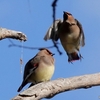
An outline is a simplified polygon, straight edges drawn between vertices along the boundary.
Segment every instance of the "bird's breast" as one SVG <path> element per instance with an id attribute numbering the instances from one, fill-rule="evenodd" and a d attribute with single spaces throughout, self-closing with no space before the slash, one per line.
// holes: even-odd
<path id="1" fill-rule="evenodd" d="M 36 83 L 44 81 L 46 81 L 50 80 L 53 75 L 54 71 L 54 65 L 41 64 L 35 71 L 31 76 L 31 80 L 34 82 L 35 80 Z"/>
<path id="2" fill-rule="evenodd" d="M 66 52 L 71 53 L 76 51 L 76 46 L 77 46 L 79 42 L 78 41 L 79 32 L 76 31 L 72 33 L 60 33 L 60 37 L 59 35 L 61 43 Z"/>

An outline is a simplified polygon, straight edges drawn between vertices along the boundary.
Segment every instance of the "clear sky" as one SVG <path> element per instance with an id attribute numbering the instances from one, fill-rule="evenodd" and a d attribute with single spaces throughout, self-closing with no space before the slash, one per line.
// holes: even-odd
<path id="1" fill-rule="evenodd" d="M 74 64 L 69 64 L 67 61 L 68 58 L 66 54 L 61 45 L 59 45 L 60 50 L 64 53 L 60 56 L 55 48 L 50 49 L 55 55 L 56 62 L 55 63 L 56 69 L 52 79 L 53 80 L 60 78 L 66 78 L 80 75 L 96 73 L 100 71 L 100 19 L 100 0 L 70 0 L 58 0 L 56 11 L 56 18 L 62 18 L 63 11 L 67 11 L 73 14 L 73 16 L 79 20 L 82 23 L 85 35 L 85 39 L 86 43 L 85 47 L 81 48 L 81 53 L 84 58 L 81 62 L 79 61 L 75 61 Z M 23 32 L 27 35 L 28 41 L 27 41 L 23 43 L 24 46 L 37 47 L 42 47 L 51 46 L 52 42 L 51 41 L 45 42 L 43 38 L 48 28 L 52 23 L 52 10 L 51 6 L 52 0 L 0 0 L 0 27 L 6 28 Z M 0 46 L 1 50 L 0 55 L 1 60 L 0 61 L 0 91 L 0 100 L 9 100 L 18 94 L 17 90 L 20 85 L 22 81 L 22 75 L 20 72 L 20 64 L 19 60 L 22 54 L 23 54 L 23 61 L 24 63 L 22 67 L 24 68 L 24 66 L 28 60 L 32 58 L 39 51 L 37 50 L 23 49 L 22 53 L 22 49 L 17 47 L 13 47 L 9 48 L 8 45 L 11 44 L 8 39 L 3 39 L 5 40 L 0 41 Z M 89 89 L 83 89 L 66 92 L 60 94 L 51 99 L 52 100 L 99 100 L 100 92 L 100 88 L 99 86 L 97 87 L 93 87 Z M 16 44 L 21 45 L 21 42 L 17 40 L 11 40 Z M 28 87 L 24 87 L 25 90 Z"/>

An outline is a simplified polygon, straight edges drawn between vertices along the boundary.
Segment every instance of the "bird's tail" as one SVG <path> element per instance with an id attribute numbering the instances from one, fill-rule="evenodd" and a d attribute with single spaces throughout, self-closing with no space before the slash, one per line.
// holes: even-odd
<path id="1" fill-rule="evenodd" d="M 27 83 L 28 82 L 22 82 L 21 86 L 18 88 L 17 92 L 20 92 L 22 89 Z"/>
<path id="2" fill-rule="evenodd" d="M 68 54 L 67 52 L 68 58 L 68 62 L 73 62 L 73 61 L 81 59 L 81 55 L 77 55 L 79 54 L 76 52 L 75 52 Z"/>

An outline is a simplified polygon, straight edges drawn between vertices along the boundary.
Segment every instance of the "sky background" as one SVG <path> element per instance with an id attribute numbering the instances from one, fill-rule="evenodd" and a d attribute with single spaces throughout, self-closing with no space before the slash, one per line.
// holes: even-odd
<path id="1" fill-rule="evenodd" d="M 80 63 L 80 61 L 76 61 L 71 64 L 68 63 L 68 58 L 64 50 L 60 44 L 59 46 L 60 50 L 64 53 L 60 56 L 56 49 L 56 48 L 49 49 L 55 54 L 54 58 L 56 59 L 55 64 L 56 67 L 55 72 L 52 78 L 52 80 L 54 80 L 60 78 L 65 78 L 82 75 L 89 74 L 97 73 L 100 72 L 100 19 L 100 0 L 69 0 L 58 0 L 57 6 L 56 9 L 56 19 L 58 18 L 62 18 L 63 14 L 63 11 L 67 11 L 73 14 L 73 16 L 79 20 L 82 23 L 85 35 L 85 41 L 86 45 L 82 48 L 81 49 L 81 53 L 84 58 Z M 52 23 L 52 8 L 51 6 L 52 0 L 0 0 L 0 27 L 1 27 L 13 30 L 20 31 L 26 34 L 28 39 L 27 41 L 23 43 L 24 46 L 35 47 L 44 47 L 53 45 L 51 41 L 45 42 L 43 38 L 49 27 Z M 23 76 L 20 71 L 21 67 L 20 63 L 20 59 L 21 55 L 23 55 L 23 59 L 24 65 L 23 63 L 22 67 L 24 70 L 24 66 L 28 60 L 32 58 L 38 52 L 37 48 L 36 50 L 25 49 L 24 48 L 22 52 L 22 48 L 14 47 L 9 48 L 10 43 L 8 38 L 0 41 L 0 46 L 1 50 L 0 55 L 0 63 L 1 67 L 0 72 L 0 100 L 9 100 L 17 95 L 17 90 L 20 85 L 22 81 L 22 76 Z M 72 90 L 72 91 L 62 93 L 57 95 L 53 98 L 50 100 L 100 100 L 100 86 L 96 86 L 98 87 L 93 87 L 89 89 Z M 21 41 L 16 40 L 12 40 L 15 44 L 22 45 Z M 25 86 L 23 90 L 27 88 Z"/>

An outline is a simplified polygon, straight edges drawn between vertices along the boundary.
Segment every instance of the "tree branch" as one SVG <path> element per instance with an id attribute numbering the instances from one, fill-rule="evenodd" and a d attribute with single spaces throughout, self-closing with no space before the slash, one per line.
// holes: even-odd
<path id="1" fill-rule="evenodd" d="M 38 50 L 42 48 L 48 48 L 48 49 L 56 47 L 54 45 L 45 47 L 34 47 L 24 46 L 16 44 L 11 40 L 9 38 L 9 42 L 12 43 L 7 46 L 10 47 L 17 47 L 22 48 L 22 47 L 26 49 L 30 49 L 33 50 L 38 49 Z M 57 42 L 57 44 L 61 44 L 59 43 Z"/>
<path id="2" fill-rule="evenodd" d="M 100 85 L 100 73 L 96 73 L 96 74 L 85 75 L 79 76 L 68 78 L 63 78 L 52 81 L 47 82 L 43 82 L 35 85 L 29 88 L 21 93 L 17 96 L 12 99 L 13 100 L 40 100 L 41 98 L 52 97 L 57 94 L 62 92 L 78 89 L 85 88 L 85 89 L 89 88 L 93 86 L 97 86 Z"/>
<path id="3" fill-rule="evenodd" d="M 27 39 L 26 35 L 21 32 L 12 30 L 9 30 L 5 28 L 0 28 L 0 40 L 7 38 L 17 39 L 22 41 L 26 41 Z"/>
<path id="4" fill-rule="evenodd" d="M 53 20 L 53 30 L 54 32 L 52 33 L 55 33 L 55 25 L 56 13 L 56 8 L 58 0 L 54 0 L 52 4 L 53 16 L 52 14 Z M 59 49 L 58 45 L 57 44 L 53 39 L 52 41 L 53 43 L 55 48 L 56 48 L 59 54 L 61 55 L 62 53 Z"/>

